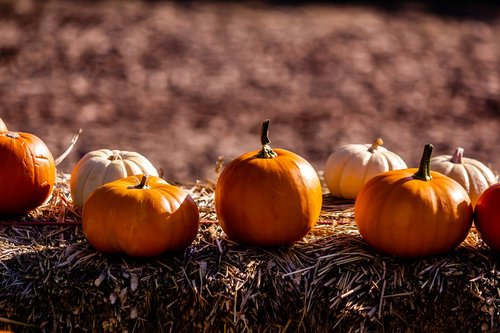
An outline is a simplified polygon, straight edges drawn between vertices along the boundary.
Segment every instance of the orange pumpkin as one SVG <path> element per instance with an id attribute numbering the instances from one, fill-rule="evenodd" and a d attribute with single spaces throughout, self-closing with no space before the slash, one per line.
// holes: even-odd
<path id="1" fill-rule="evenodd" d="M 8 130 L 3 120 L 0 117 L 0 132 L 8 131 Z"/>
<path id="2" fill-rule="evenodd" d="M 262 149 L 250 152 L 242 155 L 228 164 L 221 173 L 217 182 L 215 196 L 215 207 L 220 225 L 230 240 L 243 244 L 262 246 L 272 246 L 292 244 L 304 237 L 315 224 L 319 216 L 322 203 L 322 187 L 315 169 L 303 158 L 289 151 L 282 149 L 272 149 L 269 145 L 268 131 L 269 119 L 263 123 L 261 134 Z"/>
<path id="3" fill-rule="evenodd" d="M 425 146 L 419 169 L 413 168 L 389 171 L 374 177 L 363 186 L 359 193 L 355 203 L 355 220 L 360 233 L 367 243 L 381 252 L 402 257 L 420 257 L 444 253 L 453 249 L 463 241 L 469 232 L 472 222 L 472 207 L 470 198 L 464 188 L 457 182 L 452 179 L 437 172 L 430 171 L 429 163 L 432 152 L 432 145 Z"/>
<path id="4" fill-rule="evenodd" d="M 474 223 L 481 236 L 482 240 L 493 250 L 500 253 L 500 211 L 499 207 L 500 203 L 500 182 L 487 188 L 480 196 L 474 210 Z"/>
<path id="5" fill-rule="evenodd" d="M 90 196 L 84 204 L 82 215 L 82 222 L 83 232 L 87 239 L 97 250 L 108 253 L 122 253 L 135 257 L 149 257 L 158 255 L 164 252 L 180 250 L 190 245 L 196 236 L 199 223 L 199 212 L 196 204 L 187 191 L 169 184 L 161 178 L 156 176 L 135 175 L 113 181 L 98 187 Z"/>
<path id="6" fill-rule="evenodd" d="M 0 215 L 12 215 L 25 213 L 38 207 L 51 195 L 56 177 L 56 170 L 53 157 L 49 149 L 41 139 L 34 135 L 29 133 L 15 132 L 0 132 Z"/>

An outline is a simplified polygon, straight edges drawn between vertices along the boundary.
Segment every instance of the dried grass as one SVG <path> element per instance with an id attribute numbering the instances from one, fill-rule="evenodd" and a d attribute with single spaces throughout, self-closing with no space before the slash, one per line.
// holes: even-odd
<path id="1" fill-rule="evenodd" d="M 195 242 L 183 252 L 146 260 L 100 254 L 88 245 L 81 231 L 78 212 L 73 209 L 69 196 L 67 175 L 60 174 L 53 196 L 47 204 L 24 218 L 8 219 L 0 221 L 0 327 L 23 331 L 65 332 L 71 331 L 134 332 L 206 331 L 211 332 L 287 332 L 298 331 L 331 332 L 386 331 L 391 332 L 496 331 L 500 330 L 500 274 L 497 270 L 498 258 L 483 245 L 474 228 L 459 249 L 446 255 L 418 260 L 406 261 L 374 253 L 362 240 L 353 222 L 353 202 L 336 200 L 325 194 L 323 209 L 319 223 L 304 240 L 290 247 L 264 248 L 244 247 L 227 240 L 217 223 L 213 206 L 214 184 L 209 182 L 185 185 L 197 202 L 203 222 Z"/>

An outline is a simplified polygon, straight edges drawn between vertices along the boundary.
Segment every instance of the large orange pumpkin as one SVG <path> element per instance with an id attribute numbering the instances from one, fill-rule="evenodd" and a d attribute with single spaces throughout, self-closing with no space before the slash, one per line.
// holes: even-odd
<path id="1" fill-rule="evenodd" d="M 149 257 L 158 255 L 164 252 L 180 250 L 190 245 L 196 236 L 199 223 L 199 212 L 196 204 L 187 191 L 169 184 L 160 177 L 140 175 L 134 175 L 107 183 L 97 188 L 90 196 L 84 204 L 82 215 L 82 225 L 84 234 L 88 240 L 97 250 L 108 253 L 122 253 L 136 257 Z"/>
<path id="2" fill-rule="evenodd" d="M 263 123 L 261 134 L 262 149 L 250 152 L 242 155 L 228 164 L 221 173 L 217 182 L 215 196 L 215 207 L 219 222 L 223 230 L 231 240 L 243 244 L 261 246 L 272 246 L 292 244 L 304 237 L 315 224 L 319 216 L 322 203 L 322 190 L 320 181 L 314 168 L 303 158 L 289 151 L 282 149 L 272 149 L 269 145 L 268 131 L 269 119 Z"/>
<path id="3" fill-rule="evenodd" d="M 0 132 L 7 131 L 8 131 L 7 127 L 2 119 L 0 117 Z"/>
<path id="4" fill-rule="evenodd" d="M 38 207 L 51 195 L 56 177 L 56 170 L 53 157 L 49 149 L 41 139 L 34 135 L 29 133 L 15 132 L 0 132 L 0 215 L 12 215 L 25 213 Z"/>
<path id="5" fill-rule="evenodd" d="M 483 241 L 494 251 L 500 252 L 500 208 L 499 210 L 500 202 L 500 182 L 487 188 L 480 196 L 474 210 L 474 223 L 480 234 Z"/>
<path id="6" fill-rule="evenodd" d="M 471 201 L 465 189 L 457 182 L 452 179 L 437 172 L 430 171 L 429 164 L 433 146 L 429 144 L 425 146 L 419 169 L 413 168 L 389 171 L 374 177 L 363 186 L 358 195 L 355 204 L 355 220 L 360 233 L 367 243 L 381 252 L 402 257 L 420 257 L 444 253 L 453 249 L 463 241 L 469 232 L 472 222 L 472 210 Z"/>

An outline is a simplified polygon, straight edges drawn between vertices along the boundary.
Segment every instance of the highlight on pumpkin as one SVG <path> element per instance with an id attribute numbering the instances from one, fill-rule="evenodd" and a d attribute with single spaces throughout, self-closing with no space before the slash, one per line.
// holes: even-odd
<path id="1" fill-rule="evenodd" d="M 354 200 L 362 186 L 370 179 L 383 172 L 407 168 L 406 164 L 400 156 L 382 146 L 384 142 L 381 138 L 377 138 L 370 144 L 348 144 L 335 149 L 327 159 L 324 169 L 324 180 L 331 194 L 335 197 Z"/>

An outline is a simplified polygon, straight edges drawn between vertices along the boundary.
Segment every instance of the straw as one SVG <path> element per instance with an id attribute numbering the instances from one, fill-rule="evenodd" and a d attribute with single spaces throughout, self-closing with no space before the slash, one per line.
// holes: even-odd
<path id="1" fill-rule="evenodd" d="M 318 223 L 304 239 L 289 247 L 263 248 L 241 246 L 228 240 L 218 224 L 213 204 L 215 182 L 196 182 L 192 184 L 176 184 L 188 190 L 199 206 L 202 222 L 195 242 L 182 252 L 142 260 L 99 253 L 88 244 L 81 230 L 79 212 L 73 208 L 69 192 L 69 176 L 60 173 L 51 199 L 43 206 L 23 218 L 11 218 L 0 221 L 0 329 L 29 330 L 36 326 L 47 332 L 79 330 L 110 332 L 168 332 L 172 331 L 193 332 L 331 332 L 402 331 L 406 332 L 461 331 L 494 331 L 500 329 L 500 274 L 497 270 L 498 259 L 482 242 L 474 227 L 465 241 L 454 251 L 445 255 L 409 261 L 379 254 L 369 247 L 359 234 L 354 221 L 353 202 L 334 198 L 325 191 L 321 216 Z"/>

